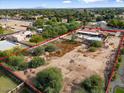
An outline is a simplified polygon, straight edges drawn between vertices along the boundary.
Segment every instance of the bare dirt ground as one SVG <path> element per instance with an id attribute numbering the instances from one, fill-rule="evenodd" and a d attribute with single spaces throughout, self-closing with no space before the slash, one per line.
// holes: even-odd
<path id="1" fill-rule="evenodd" d="M 51 53 L 47 56 L 45 57 L 55 57 L 53 56 L 61 57 L 67 53 L 71 51 L 76 47 L 80 46 L 82 44 L 79 42 L 70 42 L 66 40 L 62 40 L 64 41 L 59 42 L 61 41 L 55 42 L 52 43 L 60 49 L 56 52 Z"/>
<path id="2" fill-rule="evenodd" d="M 101 48 L 99 49 L 95 52 L 89 52 L 85 49 L 85 45 L 83 44 L 80 46 L 75 47 L 72 51 L 70 51 L 62 56 L 63 57 L 58 57 L 54 56 L 49 58 L 49 60 L 47 60 L 49 64 L 48 64 L 44 66 L 39 67 L 35 69 L 35 73 L 30 77 L 35 77 L 36 73 L 45 69 L 49 67 L 57 67 L 61 69 L 63 76 L 64 82 L 64 86 L 62 92 L 63 93 L 72 93 L 72 87 L 73 87 L 79 84 L 80 82 L 88 77 L 89 77 L 94 74 L 98 74 L 99 75 L 103 78 L 104 78 L 104 71 L 106 67 L 106 62 L 110 60 L 111 55 L 116 52 L 112 52 L 117 48 L 120 39 L 117 37 L 110 37 L 105 44 L 106 46 L 107 44 L 108 48 Z M 25 78 L 25 75 L 21 75 L 24 73 L 22 72 L 20 72 L 21 77 Z M 81 50 L 82 50 L 82 52 L 78 51 Z M 63 50 L 64 52 L 64 49 Z"/>

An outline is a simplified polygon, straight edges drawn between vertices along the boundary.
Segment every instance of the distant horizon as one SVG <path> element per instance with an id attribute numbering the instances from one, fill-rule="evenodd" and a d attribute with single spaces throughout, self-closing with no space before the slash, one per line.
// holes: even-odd
<path id="1" fill-rule="evenodd" d="M 67 9 L 72 8 L 104 8 L 109 7 L 107 8 L 115 7 L 119 8 L 120 7 L 124 7 L 124 0 L 0 0 L 0 9 L 34 9 L 39 8 L 48 9 L 52 9 L 69 8 Z"/>
<path id="2" fill-rule="evenodd" d="M 71 7 L 73 8 L 41 8 L 43 7 L 39 8 L 41 7 L 29 8 L 0 8 L 0 10 L 6 10 L 9 9 L 7 10 L 11 9 L 9 10 L 20 9 L 30 9 L 28 10 L 33 9 L 95 9 L 100 8 L 98 9 L 103 8 L 124 8 L 124 6 L 122 7 L 86 7 L 82 8 L 84 7 L 75 8 Z"/>

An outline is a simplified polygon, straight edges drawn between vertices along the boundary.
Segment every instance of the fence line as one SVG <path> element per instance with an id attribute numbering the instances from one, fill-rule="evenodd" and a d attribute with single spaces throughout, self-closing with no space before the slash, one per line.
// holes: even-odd
<path id="1" fill-rule="evenodd" d="M 9 91 L 8 93 L 15 93 L 13 92 L 17 93 L 17 91 L 19 91 L 23 86 L 24 88 L 24 82 L 20 84 L 15 88 Z"/>
<path id="2" fill-rule="evenodd" d="M 115 60 L 114 66 L 113 66 L 111 74 L 107 85 L 106 92 L 107 93 L 109 93 L 109 89 L 112 78 L 115 73 L 114 74 L 116 66 L 118 62 L 118 58 L 120 54 L 122 43 L 123 45 L 124 36 L 124 34 L 121 38 L 118 48 L 117 53 Z"/>
<path id="3" fill-rule="evenodd" d="M 64 37 L 69 34 L 77 31 L 77 30 L 82 28 L 82 26 L 78 28 L 78 29 L 70 31 L 70 32 L 64 34 L 54 38 L 47 40 L 36 45 L 29 48 L 26 48 L 14 54 L 11 54 L 11 56 L 16 55 L 21 52 L 28 50 L 33 49 L 39 46 L 41 46 L 54 41 L 60 38 Z M 35 91 L 35 93 L 42 93 L 36 88 L 35 87 L 32 83 L 33 82 L 27 81 L 24 80 L 14 73 L 13 72 L 10 68 L 6 67 L 1 63 L 0 62 L 0 66 L 4 67 L 4 69 L 5 69 L 11 73 L 19 79 L 23 81 L 27 86 Z M 104 31 L 111 32 L 124 32 L 124 31 L 120 30 L 104 30 L 100 28 L 89 28 L 92 29 Z M 9 57 L 10 56 L 4 56 L 6 57 L 1 57 L 0 60 L 2 60 Z M 106 93 L 108 93 L 107 91 Z M 87 28 L 87 27 L 86 26 L 86 28 Z M 118 52 L 119 52 L 119 51 L 118 50 Z M 110 81 L 109 82 L 110 84 Z M 109 85 L 109 84 L 108 83 L 108 85 Z M 108 88 L 107 87 L 107 89 L 108 89 Z"/>
<path id="4" fill-rule="evenodd" d="M 28 81 L 26 81 L 13 72 L 10 68 L 6 66 L 1 63 L 0 62 L 0 67 L 1 67 L 5 70 L 11 74 L 17 78 L 15 79 L 17 79 L 25 83 L 26 86 L 33 91 L 35 92 L 33 93 L 41 93 L 43 92 L 39 92 L 41 91 L 37 89 L 32 82 Z"/>

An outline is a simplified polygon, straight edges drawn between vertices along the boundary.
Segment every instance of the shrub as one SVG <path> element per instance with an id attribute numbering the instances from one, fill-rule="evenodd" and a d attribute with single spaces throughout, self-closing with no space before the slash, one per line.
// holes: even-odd
<path id="1" fill-rule="evenodd" d="M 73 34 L 70 40 L 66 40 L 70 43 L 75 44 L 76 42 L 76 36 L 74 35 Z"/>
<path id="2" fill-rule="evenodd" d="M 122 57 L 120 55 L 118 58 L 118 62 L 121 62 L 122 61 Z"/>
<path id="3" fill-rule="evenodd" d="M 0 61 L 0 62 L 4 62 L 8 60 L 8 58 L 4 58 L 4 57 L 5 57 L 9 56 L 4 52 L 1 52 L 0 50 L 0 58 L 3 58 L 5 59 L 1 60 Z"/>
<path id="4" fill-rule="evenodd" d="M 23 63 L 19 65 L 18 70 L 24 70 L 28 68 L 28 63 Z"/>
<path id="5" fill-rule="evenodd" d="M 12 50 L 12 54 L 17 53 L 15 54 L 22 55 L 23 55 L 22 49 L 23 50 L 21 47 L 14 47 Z"/>
<path id="6" fill-rule="evenodd" d="M 85 80 L 81 83 L 81 85 L 87 92 L 92 93 L 104 93 L 103 90 L 104 92 L 103 84 L 104 86 L 103 81 L 98 75 L 94 75 L 89 78 Z"/>
<path id="7" fill-rule="evenodd" d="M 115 72 L 112 78 L 112 82 L 113 81 L 117 78 L 117 72 Z"/>
<path id="8" fill-rule="evenodd" d="M 34 49 L 33 52 L 34 57 L 35 56 L 39 56 L 43 54 L 44 54 L 45 50 L 43 47 L 38 47 Z"/>
<path id="9" fill-rule="evenodd" d="M 62 87 L 62 80 L 63 82 L 61 71 L 57 68 L 50 68 L 45 70 L 44 70 L 38 73 L 37 75 L 37 79 L 38 83 L 37 82 L 38 88 L 39 89 L 43 92 L 46 93 L 60 93 L 60 91 Z"/>
<path id="10" fill-rule="evenodd" d="M 89 50 L 91 52 L 95 52 L 96 50 L 96 48 L 94 47 L 90 47 Z"/>
<path id="11" fill-rule="evenodd" d="M 96 47 L 97 48 L 102 47 L 102 42 L 98 41 L 92 41 L 91 43 L 91 47 Z"/>
<path id="12" fill-rule="evenodd" d="M 10 57 L 9 58 L 9 62 L 7 62 L 9 65 L 14 66 L 18 66 L 22 63 L 24 62 L 24 57 L 22 56 L 12 56 Z"/>
<path id="13" fill-rule="evenodd" d="M 116 66 L 116 70 L 118 70 L 120 66 L 120 64 L 119 62 Z"/>
<path id="14" fill-rule="evenodd" d="M 121 51 L 121 54 L 124 55 L 124 47 Z"/>
<path id="15" fill-rule="evenodd" d="M 34 57 L 29 63 L 29 67 L 31 68 L 35 68 L 45 64 L 45 60 L 42 58 L 38 57 Z"/>
<path id="16" fill-rule="evenodd" d="M 45 49 L 46 52 L 52 52 L 56 50 L 57 48 L 55 45 L 51 44 L 50 44 L 46 46 Z"/>
<path id="17" fill-rule="evenodd" d="M 40 41 L 44 41 L 43 40 L 42 36 L 38 35 L 33 35 L 30 40 L 30 42 L 37 43 L 42 42 Z"/>

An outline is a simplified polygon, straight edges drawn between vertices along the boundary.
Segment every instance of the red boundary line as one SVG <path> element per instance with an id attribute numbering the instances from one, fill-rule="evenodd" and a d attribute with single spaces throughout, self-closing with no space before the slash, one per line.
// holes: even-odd
<path id="1" fill-rule="evenodd" d="M 28 86 L 32 89 L 37 93 L 43 93 L 41 92 L 36 88 L 35 87 L 33 83 L 29 81 L 26 81 L 19 77 L 17 74 L 13 73 L 13 72 L 9 67 L 5 66 L 1 63 L 0 62 L 0 66 L 4 68 L 4 69 L 8 71 L 13 75 L 15 76 L 22 81 Z"/>
<path id="2" fill-rule="evenodd" d="M 114 74 L 116 66 L 118 63 L 118 58 L 120 54 L 122 43 L 123 45 L 124 36 L 124 34 L 121 38 L 118 48 L 117 54 L 115 60 L 114 66 L 113 66 L 111 74 L 107 85 L 106 92 L 107 93 L 109 93 L 109 89 L 112 78 L 115 73 Z"/>
<path id="3" fill-rule="evenodd" d="M 45 41 L 31 47 L 27 48 L 24 49 L 16 53 L 9 55 L 11 56 L 16 55 L 21 52 L 31 49 L 35 48 L 39 46 L 44 45 L 58 39 L 63 37 L 71 33 L 76 32 L 76 30 L 80 29 L 81 27 L 82 29 L 82 26 L 77 29 L 71 31 L 62 35 L 56 37 Z M 86 27 L 84 28 L 88 28 L 92 30 L 95 29 L 93 30 L 98 30 L 110 32 L 124 32 L 124 30 L 105 30 L 101 28 L 94 28 Z M 4 66 L 1 62 L 0 65 L 1 66 L 5 67 L 6 71 L 7 70 L 13 74 L 17 77 L 22 80 L 19 76 L 13 73 L 13 71 L 8 67 L 6 67 Z M 27 81 L 29 82 L 27 82 L 23 80 L 25 83 L 33 89 L 39 91 L 39 90 L 35 88 L 35 87 L 32 83 L 32 82 Z M 9 57 L 10 56 L 4 56 L 6 57 L 1 57 L 0 60 L 2 60 Z M 36 93 L 40 93 L 42 92 L 38 92 Z M 110 82 L 110 81 L 109 80 L 109 82 Z M 107 87 L 107 89 L 108 89 L 108 88 Z M 106 91 L 106 93 L 107 93 L 107 92 Z"/>
<path id="4" fill-rule="evenodd" d="M 31 49 L 35 48 L 39 46 L 44 45 L 58 39 L 63 37 L 71 33 L 72 33 L 81 28 L 80 26 L 78 29 L 70 31 L 70 32 L 64 34 L 51 39 L 47 40 L 36 45 L 32 47 L 26 48 L 16 53 L 9 55 L 11 56 L 16 55 L 21 52 Z M 6 70 L 13 74 L 14 75 L 19 79 L 24 82 L 27 86 L 31 88 L 37 93 L 43 93 L 37 89 L 31 81 L 26 81 L 24 80 L 16 74 L 14 73 L 13 73 L 12 69 L 6 66 L 4 66 L 1 62 L 0 65 L 1 66 Z M 9 57 L 10 56 L 4 56 L 6 57 L 1 57 L 0 60 L 2 60 Z"/>
<path id="5" fill-rule="evenodd" d="M 23 49 L 21 51 L 11 54 L 10 56 L 13 56 L 19 54 L 21 52 L 35 48 L 39 46 L 41 46 L 47 44 L 56 40 L 60 38 L 64 37 L 69 34 L 75 32 L 77 32 L 75 31 L 81 28 L 82 27 L 80 27 L 76 29 L 68 32 L 62 35 L 58 36 L 54 38 L 49 39 L 42 42 L 31 47 Z M 0 57 L 0 61 L 1 60 L 8 58 L 9 56 L 3 56 L 5 57 Z"/>
<path id="6" fill-rule="evenodd" d="M 68 32 L 62 35 L 58 36 L 54 38 L 49 39 L 42 42 L 31 47 L 23 49 L 20 51 L 16 53 L 9 55 L 12 56 L 19 54 L 21 52 L 35 48 L 39 46 L 41 46 L 51 42 L 60 38 L 64 37 L 69 34 L 75 32 L 76 32 L 76 30 L 83 28 L 81 27 L 80 27 L 76 29 Z M 84 28 L 88 28 L 92 30 L 99 30 L 109 32 L 124 32 L 124 30 L 107 30 L 100 28 L 94 28 L 86 27 Z M 3 56 L 5 57 L 0 57 L 0 60 L 2 60 L 9 57 L 10 56 Z"/>

